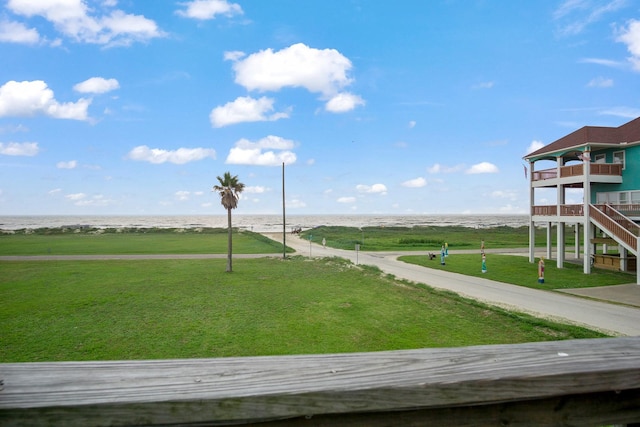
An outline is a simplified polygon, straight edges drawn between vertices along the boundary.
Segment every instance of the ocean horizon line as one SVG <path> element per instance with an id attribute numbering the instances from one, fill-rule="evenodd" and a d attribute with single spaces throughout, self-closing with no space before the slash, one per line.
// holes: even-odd
<path id="1" fill-rule="evenodd" d="M 477 228 L 504 226 L 518 227 L 528 224 L 528 215 L 518 214 L 315 214 L 286 214 L 284 227 L 309 229 L 323 225 L 332 226 L 364 227 L 375 226 L 398 226 L 402 227 L 425 226 L 463 226 Z M 140 215 L 0 215 L 0 229 L 7 230 L 68 227 L 81 226 L 100 228 L 197 228 L 201 227 L 220 228 L 227 228 L 227 214 L 191 215 Z M 274 214 L 234 214 L 233 219 L 233 227 L 259 232 L 282 231 L 283 227 L 282 215 Z"/>

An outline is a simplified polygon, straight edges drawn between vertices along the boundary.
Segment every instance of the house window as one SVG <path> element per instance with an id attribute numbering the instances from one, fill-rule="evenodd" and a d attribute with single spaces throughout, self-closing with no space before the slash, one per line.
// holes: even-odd
<path id="1" fill-rule="evenodd" d="M 596 154 L 594 158 L 594 162 L 597 163 L 606 163 L 606 155 L 604 154 Z"/>
<path id="2" fill-rule="evenodd" d="M 606 204 L 608 201 L 607 193 L 604 193 L 600 192 L 596 194 L 597 204 Z"/>
<path id="3" fill-rule="evenodd" d="M 622 169 L 626 168 L 625 167 L 625 152 L 623 151 L 613 152 L 613 162 L 617 164 L 622 164 Z"/>
<path id="4" fill-rule="evenodd" d="M 627 200 L 628 193 L 626 192 L 620 192 L 619 195 L 619 204 L 628 204 L 628 198 Z"/>
<path id="5" fill-rule="evenodd" d="M 631 191 L 630 193 L 631 199 L 631 203 L 634 204 L 640 204 L 640 191 Z"/>

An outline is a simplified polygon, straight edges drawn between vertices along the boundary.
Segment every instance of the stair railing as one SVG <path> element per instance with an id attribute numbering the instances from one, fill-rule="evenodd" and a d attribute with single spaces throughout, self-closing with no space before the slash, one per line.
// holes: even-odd
<path id="1" fill-rule="evenodd" d="M 634 253 L 638 251 L 638 241 L 640 234 L 640 226 L 626 217 L 618 211 L 609 205 L 590 205 L 590 216 L 604 227 L 606 231 L 612 234 L 626 244 L 627 248 L 633 251 Z"/>

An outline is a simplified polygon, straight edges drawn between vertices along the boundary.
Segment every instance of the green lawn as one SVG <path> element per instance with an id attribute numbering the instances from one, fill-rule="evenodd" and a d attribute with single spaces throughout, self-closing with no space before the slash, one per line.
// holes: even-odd
<path id="1" fill-rule="evenodd" d="M 327 246 L 349 250 L 354 250 L 356 244 L 361 244 L 361 250 L 371 251 L 424 250 L 439 250 L 444 243 L 448 244 L 449 249 L 479 249 L 483 239 L 487 248 L 504 248 L 527 247 L 529 243 L 529 234 L 528 227 L 514 227 L 473 228 L 458 226 L 390 227 L 357 227 L 321 226 L 304 232 L 300 235 L 307 240 L 311 237 L 312 241 L 319 243 L 325 238 Z M 543 247 L 546 243 L 546 229 L 536 229 L 536 244 Z M 565 233 L 568 247 L 573 245 L 573 229 L 569 227 Z M 555 246 L 556 234 L 555 227 L 552 233 L 552 242 Z"/>
<path id="2" fill-rule="evenodd" d="M 226 260 L 157 260 L 0 262 L 0 362 L 182 358 L 370 351 L 430 347 L 444 347 L 598 337 L 603 335 L 577 327 L 557 324 L 491 307 L 419 285 L 396 281 L 372 267 L 359 267 L 340 259 L 308 260 L 302 256 L 286 260 L 279 258 L 236 259 L 233 273 L 224 273 Z"/>
<path id="3" fill-rule="evenodd" d="M 631 283 L 635 282 L 635 276 L 627 273 L 598 269 L 592 269 L 592 274 L 584 274 L 582 264 L 575 264 L 565 261 L 565 268 L 557 269 L 555 260 L 546 260 L 545 265 L 545 284 L 538 284 L 538 263 L 529 263 L 528 257 L 511 255 L 486 254 L 487 273 L 482 273 L 481 258 L 480 254 L 451 254 L 445 258 L 446 263 L 443 267 L 440 263 L 440 254 L 434 259 L 430 261 L 426 255 L 418 256 L 403 256 L 399 258 L 400 261 L 471 276 L 481 277 L 498 281 L 538 289 L 551 290 L 556 289 L 581 288 Z"/>
<path id="4" fill-rule="evenodd" d="M 63 232 L 59 229 L 43 229 L 31 234 L 20 233 L 14 234 L 0 234 L 0 255 L 68 255 L 91 254 L 227 254 L 227 229 L 182 230 L 170 229 L 131 229 L 120 233 L 115 230 L 91 230 L 79 233 Z M 233 231 L 233 252 L 247 254 L 274 253 L 283 253 L 282 244 L 269 239 L 260 234 L 247 231 L 241 232 Z"/>

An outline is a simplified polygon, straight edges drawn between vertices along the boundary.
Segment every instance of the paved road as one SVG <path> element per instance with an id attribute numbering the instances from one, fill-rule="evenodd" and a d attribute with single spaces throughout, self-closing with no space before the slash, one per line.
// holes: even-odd
<path id="1" fill-rule="evenodd" d="M 539 290 L 443 271 L 439 269 L 430 269 L 397 261 L 398 255 L 406 255 L 406 252 L 360 252 L 339 250 L 310 243 L 296 236 L 286 235 L 286 244 L 295 249 L 298 254 L 312 257 L 337 256 L 345 258 L 357 263 L 377 266 L 384 272 L 399 278 L 426 284 L 434 288 L 449 290 L 468 297 L 512 310 L 583 326 L 617 335 L 640 336 L 640 308 L 608 303 L 556 292 Z M 266 234 L 274 240 L 282 242 L 282 234 Z M 631 289 L 640 299 L 640 286 L 634 284 Z M 450 251 L 451 256 L 455 256 L 455 251 Z"/>

